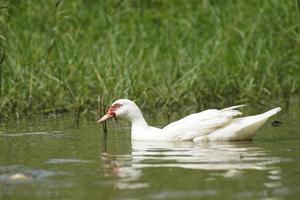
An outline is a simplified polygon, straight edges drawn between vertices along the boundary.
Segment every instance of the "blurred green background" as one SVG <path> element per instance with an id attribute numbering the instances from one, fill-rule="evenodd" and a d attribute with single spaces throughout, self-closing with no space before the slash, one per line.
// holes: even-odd
<path id="1" fill-rule="evenodd" d="M 10 116 L 30 116 L 37 113 L 58 113 L 73 111 L 84 114 L 97 110 L 97 96 L 104 96 L 105 102 L 109 103 L 119 98 L 129 98 L 137 102 L 142 108 L 154 113 L 158 108 L 163 112 L 177 111 L 190 112 L 210 107 L 219 107 L 245 103 L 257 106 L 269 104 L 290 103 L 292 99 L 296 99 L 300 92 L 300 2 L 296 0 L 269 0 L 261 1 L 217 0 L 103 0 L 99 1 L 89 0 L 58 1 L 50 0 L 41 1 L 1 0 L 0 59 L 1 94 L 0 99 L 0 118 L 4 119 Z"/>

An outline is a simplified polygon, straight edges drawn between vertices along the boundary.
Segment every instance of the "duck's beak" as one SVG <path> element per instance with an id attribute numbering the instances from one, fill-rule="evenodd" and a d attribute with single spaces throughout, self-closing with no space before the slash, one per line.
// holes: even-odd
<path id="1" fill-rule="evenodd" d="M 109 119 L 114 117 L 114 115 L 109 113 L 106 113 L 102 118 L 98 120 L 99 125 L 100 123 L 105 121 Z"/>

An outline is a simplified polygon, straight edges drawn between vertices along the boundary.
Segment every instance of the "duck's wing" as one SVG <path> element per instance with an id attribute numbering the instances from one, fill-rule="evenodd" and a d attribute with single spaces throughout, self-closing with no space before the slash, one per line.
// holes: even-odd
<path id="1" fill-rule="evenodd" d="M 197 137 L 208 134 L 230 123 L 233 117 L 243 114 L 236 109 L 241 107 L 245 105 L 239 105 L 220 110 L 212 109 L 189 115 L 181 119 L 170 124 L 163 128 L 163 133 L 168 135 L 168 137 L 173 137 L 172 140 L 191 140 Z"/>

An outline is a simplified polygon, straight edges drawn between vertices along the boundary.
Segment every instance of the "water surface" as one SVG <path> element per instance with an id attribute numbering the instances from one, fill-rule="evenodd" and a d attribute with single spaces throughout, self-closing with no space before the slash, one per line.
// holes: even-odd
<path id="1" fill-rule="evenodd" d="M 297 111 L 290 112 L 286 110 L 274 118 L 284 122 L 280 127 L 271 127 L 270 122 L 260 129 L 253 141 L 245 142 L 197 144 L 190 142 L 130 142 L 130 132 L 127 122 L 110 123 L 107 143 L 103 143 L 101 130 L 94 121 L 82 121 L 78 129 L 72 118 L 47 119 L 25 120 L 17 123 L 13 122 L 1 125 L 0 134 L 0 199 L 109 199 L 252 199 L 296 199 L 300 194 L 300 127 L 298 123 L 300 116 Z M 165 120 L 156 120 L 158 124 L 164 124 Z"/>

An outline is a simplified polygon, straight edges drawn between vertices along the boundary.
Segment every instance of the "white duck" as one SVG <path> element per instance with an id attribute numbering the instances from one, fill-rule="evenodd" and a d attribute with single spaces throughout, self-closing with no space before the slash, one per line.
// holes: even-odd
<path id="1" fill-rule="evenodd" d="M 126 99 L 119 99 L 112 104 L 106 114 L 102 118 L 98 120 L 98 123 L 103 122 L 111 118 L 125 118 L 132 122 L 131 135 L 132 140 L 144 140 L 149 141 L 153 140 L 162 141 L 190 141 L 192 140 L 196 142 L 221 141 L 231 141 L 250 140 L 254 137 L 256 130 L 266 122 L 268 118 L 274 115 L 282 109 L 279 107 L 275 108 L 262 114 L 240 118 L 233 118 L 243 113 L 235 109 L 245 106 L 243 105 L 234 106 L 220 110 L 215 109 L 211 109 L 200 112 L 199 113 L 191 114 L 162 128 L 162 129 L 149 126 L 145 120 L 142 113 L 137 105 L 133 101 Z"/>

